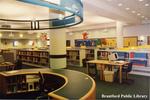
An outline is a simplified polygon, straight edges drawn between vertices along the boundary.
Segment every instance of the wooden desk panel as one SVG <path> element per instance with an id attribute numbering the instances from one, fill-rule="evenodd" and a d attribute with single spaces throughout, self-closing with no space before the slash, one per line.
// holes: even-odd
<path id="1" fill-rule="evenodd" d="M 2 62 L 4 63 L 0 63 L 0 71 L 3 70 L 1 71 L 6 71 L 13 70 L 15 66 L 13 63 L 9 62 Z"/>
<path id="2" fill-rule="evenodd" d="M 0 72 L 0 77 L 5 77 L 9 77 L 17 75 L 33 74 L 37 74 L 39 71 L 44 74 L 48 75 L 53 74 L 61 76 L 65 78 L 66 82 L 63 86 L 58 89 L 53 91 L 49 93 L 48 92 L 48 96 L 53 98 L 56 99 L 75 99 L 90 100 L 94 100 L 96 99 L 96 95 L 95 93 L 96 89 L 96 85 L 94 80 L 92 78 L 85 74 L 80 72 L 71 70 L 63 69 L 56 69 L 42 68 L 39 68 L 35 69 L 26 69 L 10 71 L 4 72 Z M 0 86 L 1 88 L 3 87 L 1 86 Z M 1 78 L 0 79 L 1 81 Z"/>

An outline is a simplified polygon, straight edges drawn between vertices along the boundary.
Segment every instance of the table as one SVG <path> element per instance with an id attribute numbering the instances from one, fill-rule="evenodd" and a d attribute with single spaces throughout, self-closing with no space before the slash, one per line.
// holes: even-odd
<path id="1" fill-rule="evenodd" d="M 125 64 L 126 65 L 130 63 L 126 61 L 115 61 L 101 60 L 91 60 L 87 62 L 88 63 L 86 64 L 91 63 L 98 65 L 96 66 L 100 68 L 101 65 L 101 70 L 103 71 L 99 74 L 102 74 L 100 76 L 100 80 L 104 80 L 103 73 L 105 66 L 105 65 L 118 66 L 119 68 L 119 82 L 122 83 L 122 68 Z M 87 72 L 89 68 L 87 64 Z M 100 65 L 100 66 L 99 67 L 99 65 Z"/>
<path id="2" fill-rule="evenodd" d="M 0 70 L 4 71 L 13 70 L 15 66 L 13 63 L 9 62 L 4 62 L 0 63 Z"/>

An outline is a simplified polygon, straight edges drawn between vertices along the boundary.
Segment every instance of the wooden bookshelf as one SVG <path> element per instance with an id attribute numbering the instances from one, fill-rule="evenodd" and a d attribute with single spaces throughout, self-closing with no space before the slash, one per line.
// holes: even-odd
<path id="1" fill-rule="evenodd" d="M 18 59 L 22 60 L 23 64 L 24 62 L 27 63 L 32 64 L 40 66 L 41 64 L 41 67 L 45 67 L 43 66 L 48 67 L 49 67 L 50 63 L 49 62 L 49 52 L 47 51 L 35 51 L 31 50 L 33 51 L 29 50 L 18 50 L 17 53 L 17 59 Z"/>

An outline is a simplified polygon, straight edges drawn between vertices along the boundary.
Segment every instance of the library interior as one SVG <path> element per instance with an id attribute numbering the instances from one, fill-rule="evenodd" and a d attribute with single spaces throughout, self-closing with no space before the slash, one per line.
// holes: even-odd
<path id="1" fill-rule="evenodd" d="M 0 0 L 0 99 L 34 99 L 39 100 L 41 99 L 76 100 L 80 99 L 85 100 L 129 99 L 150 100 L 150 12 L 150 0 Z"/>

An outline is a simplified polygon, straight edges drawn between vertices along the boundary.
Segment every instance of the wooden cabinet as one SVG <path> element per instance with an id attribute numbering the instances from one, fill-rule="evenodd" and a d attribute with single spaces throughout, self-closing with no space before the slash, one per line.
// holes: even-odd
<path id="1" fill-rule="evenodd" d="M 1 91 L 1 93 L 5 94 L 6 95 L 17 93 L 22 93 L 32 91 L 39 91 L 39 79 L 40 79 L 38 75 L 33 75 L 34 74 L 30 75 L 16 75 L 4 77 L 1 75 L 0 74 L 0 78 L 1 86 L 4 86 L 2 87 L 0 87 Z"/>
<path id="2" fill-rule="evenodd" d="M 22 50 L 18 50 L 17 53 L 17 59 L 23 60 L 21 61 L 25 64 L 32 64 L 36 66 L 37 65 L 43 67 L 44 66 L 45 67 L 49 67 L 50 63 L 49 65 L 49 52 L 47 51 L 36 51 Z"/>

